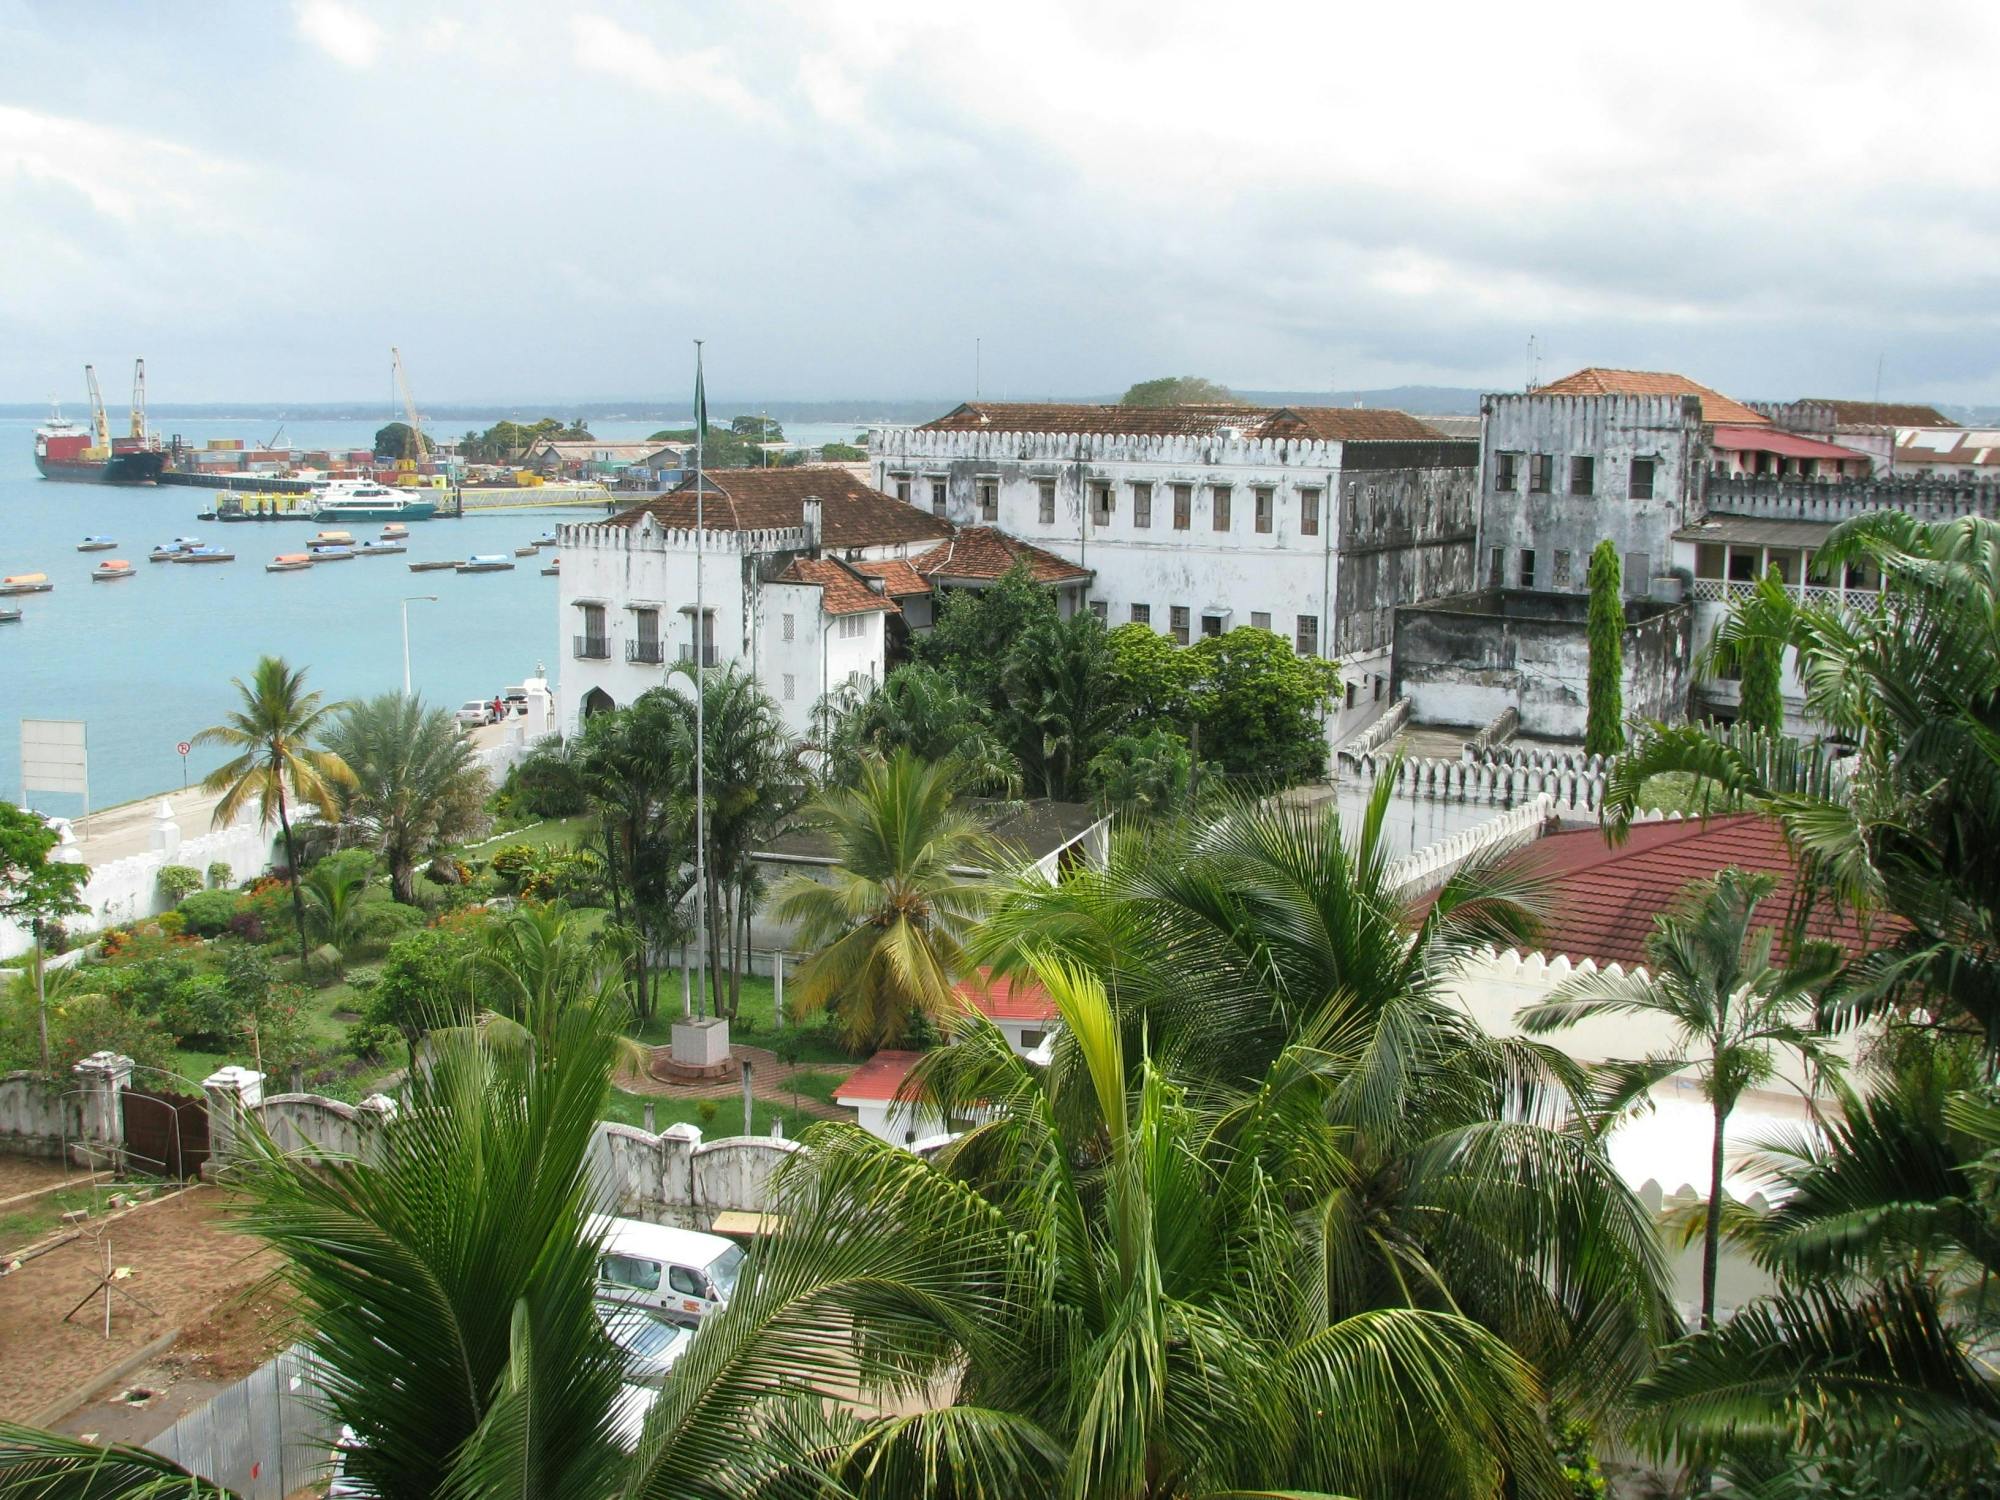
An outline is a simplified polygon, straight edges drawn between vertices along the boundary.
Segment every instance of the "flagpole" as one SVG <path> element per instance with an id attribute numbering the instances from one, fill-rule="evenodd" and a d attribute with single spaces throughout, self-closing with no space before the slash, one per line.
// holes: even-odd
<path id="1" fill-rule="evenodd" d="M 707 926 L 705 780 L 705 667 L 706 641 L 704 586 L 704 509 L 703 450 L 706 422 L 706 406 L 702 364 L 702 340 L 696 339 L 697 369 L 695 410 L 696 446 L 695 497 L 696 502 L 694 654 L 696 750 L 695 780 L 696 802 L 696 946 L 700 1004 L 705 1015 L 709 997 L 708 980 L 709 955 Z"/>

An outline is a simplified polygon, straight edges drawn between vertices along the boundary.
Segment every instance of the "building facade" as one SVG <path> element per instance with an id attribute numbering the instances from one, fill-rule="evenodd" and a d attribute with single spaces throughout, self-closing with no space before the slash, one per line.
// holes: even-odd
<path id="1" fill-rule="evenodd" d="M 1089 575 L 1087 605 L 1110 625 L 1143 624 L 1183 644 L 1245 624 L 1273 630 L 1302 653 L 1339 658 L 1348 691 L 1329 728 L 1334 736 L 1372 713 L 1386 694 L 1393 606 L 1471 587 L 1477 447 L 1450 439 L 1405 413 L 1325 408 L 1171 407 L 970 403 L 929 424 L 878 429 L 870 441 L 875 486 L 924 514 L 964 526 L 992 527 L 1055 555 Z"/>
<path id="2" fill-rule="evenodd" d="M 706 665 L 736 664 L 759 678 L 794 736 L 807 733 L 817 703 L 833 691 L 880 681 L 887 662 L 890 620 L 902 613 L 884 575 L 950 537 L 950 527 L 873 491 L 842 469 L 803 466 L 772 470 L 729 470 L 703 476 L 699 554 L 701 621 L 697 620 L 696 498 L 692 481 L 601 522 L 560 527 L 559 629 L 565 642 L 559 698 L 565 735 L 594 713 L 623 706 L 699 655 Z"/>

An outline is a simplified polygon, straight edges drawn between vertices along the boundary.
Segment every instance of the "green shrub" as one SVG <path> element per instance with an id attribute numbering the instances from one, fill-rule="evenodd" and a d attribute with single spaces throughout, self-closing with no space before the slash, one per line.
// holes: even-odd
<path id="1" fill-rule="evenodd" d="M 697 1113 L 702 1126 L 705 1130 L 712 1127 L 719 1113 L 720 1105 L 716 1099 L 701 1099 L 697 1104 Z"/>
<path id="2" fill-rule="evenodd" d="M 348 1024 L 345 1033 L 345 1047 L 355 1058 L 369 1062 L 383 1061 L 398 1056 L 404 1048 L 403 1037 L 395 1026 L 363 1020 Z"/>
<path id="3" fill-rule="evenodd" d="M 165 865 L 159 871 L 156 878 L 157 888 L 162 896 L 170 902 L 179 902 L 185 895 L 203 889 L 203 878 L 200 872 L 189 866 L 177 865 Z"/>
<path id="4" fill-rule="evenodd" d="M 51 1067 L 57 1076 L 66 1079 L 75 1063 L 97 1051 L 108 1050 L 130 1057 L 143 1068 L 169 1068 L 174 1057 L 171 1035 L 155 1016 L 143 1014 L 115 994 L 70 992 L 52 996 L 47 1010 Z M 17 984 L 0 1001 L 0 1070 L 39 1067 L 38 1009 L 30 986 L 24 995 Z"/>
<path id="5" fill-rule="evenodd" d="M 364 908 L 359 924 L 360 936 L 366 940 L 388 940 L 425 926 L 429 915 L 419 908 L 390 901 L 370 904 Z"/>
<path id="6" fill-rule="evenodd" d="M 538 863 L 536 850 L 531 846 L 524 844 L 504 846 L 492 856 L 489 867 L 500 882 L 503 890 L 511 894 L 522 893 L 525 884 L 532 879 Z"/>
<path id="7" fill-rule="evenodd" d="M 162 914 L 153 920 L 159 931 L 169 937 L 180 937 L 185 929 L 185 917 L 177 910 Z"/>
<path id="8" fill-rule="evenodd" d="M 220 975 L 195 973 L 179 981 L 170 989 L 159 1011 L 159 1020 L 181 1045 L 207 1051 L 225 1050 L 234 1042 L 243 1010 L 242 1002 Z"/>
<path id="9" fill-rule="evenodd" d="M 206 937 L 216 936 L 228 930 L 245 899 L 228 890 L 197 890 L 183 899 L 177 911 L 187 931 Z"/>
<path id="10" fill-rule="evenodd" d="M 362 1013 L 366 1023 L 395 1029 L 410 1047 L 434 1024 L 451 1024 L 462 1005 L 465 987 L 463 959 L 472 942 L 467 934 L 444 928 L 426 928 L 404 934 L 393 942 L 376 979 L 363 996 Z"/>
<path id="11" fill-rule="evenodd" d="M 233 875 L 232 867 L 226 862 L 211 862 L 206 868 L 206 881 L 209 888 L 219 890 L 226 888 L 232 883 Z"/>

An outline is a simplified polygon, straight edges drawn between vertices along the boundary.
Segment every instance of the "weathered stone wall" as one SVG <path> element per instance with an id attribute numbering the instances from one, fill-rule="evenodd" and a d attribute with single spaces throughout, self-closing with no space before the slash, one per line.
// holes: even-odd
<path id="1" fill-rule="evenodd" d="M 288 1152 L 356 1158 L 362 1154 L 365 1134 L 360 1114 L 354 1106 L 326 1097 L 304 1093 L 271 1096 L 258 1108 L 262 1124 L 279 1147 Z"/>
<path id="2" fill-rule="evenodd" d="M 72 1087 L 58 1087 L 33 1072 L 16 1072 L 0 1075 L 0 1153 L 60 1159 L 65 1142 L 74 1143 L 83 1139 L 82 1096 Z"/>
<path id="3" fill-rule="evenodd" d="M 679 1123 L 656 1135 L 635 1127 L 608 1122 L 601 1125 L 593 1152 L 593 1178 L 599 1209 L 613 1215 L 688 1228 L 707 1229 L 720 1213 L 731 1211 L 759 1213 L 776 1209 L 775 1177 L 780 1167 L 799 1146 L 797 1142 L 765 1137 L 727 1137 L 704 1144 L 699 1128 Z"/>
<path id="4" fill-rule="evenodd" d="M 1479 728 L 1510 707 L 1518 711 L 1521 733 L 1559 739 L 1580 738 L 1586 724 L 1588 671 L 1587 596 L 1484 590 L 1398 611 L 1393 670 L 1394 692 L 1411 700 L 1411 718 L 1416 723 Z M 1682 716 L 1692 652 L 1692 612 L 1689 606 L 1630 599 L 1626 605 L 1624 713 L 1673 721 Z"/>
<path id="5" fill-rule="evenodd" d="M 1332 653 L 1344 659 L 1390 648 L 1396 608 L 1475 589 L 1473 549 L 1477 531 L 1476 472 L 1462 464 L 1389 467 L 1357 470 L 1358 459 L 1432 459 L 1443 455 L 1394 451 L 1374 454 L 1369 449 L 1399 450 L 1441 445 L 1348 445 L 1348 463 L 1342 474 Z"/>

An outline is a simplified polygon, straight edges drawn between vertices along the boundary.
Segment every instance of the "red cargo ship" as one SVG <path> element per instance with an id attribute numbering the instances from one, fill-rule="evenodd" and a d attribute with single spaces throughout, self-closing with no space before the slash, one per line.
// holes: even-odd
<path id="1" fill-rule="evenodd" d="M 115 439 L 108 450 L 91 446 L 91 435 L 77 424 L 56 417 L 36 430 L 34 452 L 37 469 L 45 479 L 116 484 L 148 484 L 157 482 L 165 466 L 166 454 L 143 439 Z"/>

